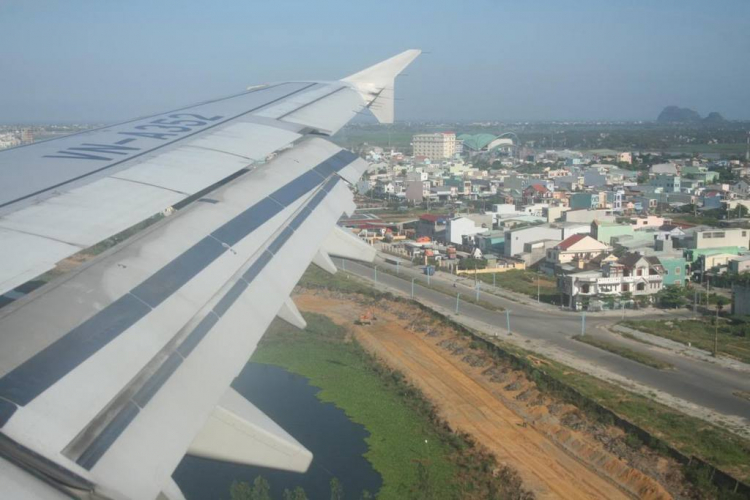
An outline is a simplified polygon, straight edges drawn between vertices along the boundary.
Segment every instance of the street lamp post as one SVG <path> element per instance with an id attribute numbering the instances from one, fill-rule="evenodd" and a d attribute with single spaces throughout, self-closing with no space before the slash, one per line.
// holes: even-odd
<path id="1" fill-rule="evenodd" d="M 506 319 L 507 333 L 509 334 L 511 333 L 510 322 L 510 318 L 509 313 L 510 315 L 510 310 L 506 310 Z"/>
<path id="2" fill-rule="evenodd" d="M 478 303 L 479 299 L 480 289 L 479 290 L 479 285 L 478 282 L 475 286 L 476 297 L 475 299 Z"/>

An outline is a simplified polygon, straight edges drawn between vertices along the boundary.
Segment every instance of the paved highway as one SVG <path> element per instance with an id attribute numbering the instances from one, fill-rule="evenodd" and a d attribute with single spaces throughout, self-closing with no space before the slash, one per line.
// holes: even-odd
<path id="1" fill-rule="evenodd" d="M 594 363 L 610 372 L 719 413 L 744 418 L 746 425 L 750 426 L 750 402 L 732 394 L 740 390 L 750 394 L 750 374 L 741 372 L 627 339 L 612 333 L 607 328 L 616 322 L 619 316 L 588 314 L 585 321 L 586 334 L 607 339 L 671 363 L 676 368 L 668 370 L 655 369 L 572 339 L 573 335 L 581 334 L 582 324 L 581 314 L 560 310 L 554 306 L 520 303 L 481 291 L 480 300 L 510 310 L 511 331 L 516 335 L 541 342 Z M 407 294 L 411 293 L 412 279 L 415 279 L 415 296 L 428 305 L 433 305 L 453 312 L 456 306 L 456 297 L 419 285 L 426 282 L 426 277 L 419 269 L 400 266 L 397 277 L 382 271 L 386 268 L 395 273 L 395 266 L 378 260 L 377 283 Z M 460 315 L 485 323 L 502 335 L 506 335 L 506 312 L 488 310 L 461 300 L 459 307 Z M 375 273 L 372 267 L 349 261 L 337 260 L 336 264 L 349 272 L 372 281 Z M 458 283 L 455 289 L 463 297 L 475 297 L 472 281 L 468 286 Z M 437 281 L 444 287 L 454 287 L 451 282 Z"/>

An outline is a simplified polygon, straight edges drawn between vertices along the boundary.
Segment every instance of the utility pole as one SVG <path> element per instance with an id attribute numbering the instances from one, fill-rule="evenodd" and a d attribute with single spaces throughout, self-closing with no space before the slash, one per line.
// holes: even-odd
<path id="1" fill-rule="evenodd" d="M 455 314 L 458 315 L 459 313 L 459 309 L 460 293 L 457 293 L 456 299 L 456 303 Z"/>
<path id="2" fill-rule="evenodd" d="M 400 261 L 396 260 L 396 274 L 399 275 L 399 262 Z"/>
<path id="3" fill-rule="evenodd" d="M 479 297 L 480 291 L 478 283 L 475 286 L 475 290 L 476 296 L 475 300 L 478 302 L 479 301 Z"/>
<path id="4" fill-rule="evenodd" d="M 698 296 L 698 291 L 696 290 L 698 289 L 694 290 L 694 306 L 693 308 L 694 316 L 697 315 Z"/>
<path id="5" fill-rule="evenodd" d="M 342 259 L 342 270 L 345 271 L 346 271 L 345 263 L 345 259 Z"/>
<path id="6" fill-rule="evenodd" d="M 479 287 L 478 286 L 478 279 L 477 270 L 477 266 L 476 257 L 474 260 L 474 270 L 475 284 L 475 288 Z"/>
<path id="7" fill-rule="evenodd" d="M 413 299 L 414 297 L 415 283 L 416 277 L 411 279 L 411 298 Z"/>
<path id="8" fill-rule="evenodd" d="M 538 274 L 537 279 L 537 303 L 540 303 L 540 277 Z"/>
<path id="9" fill-rule="evenodd" d="M 582 318 L 581 335 L 584 336 L 585 336 L 585 322 L 586 314 L 585 310 L 583 311 L 582 312 Z"/>
<path id="10" fill-rule="evenodd" d="M 378 266 L 374 266 L 374 281 L 376 285 L 377 283 L 377 270 Z"/>
<path id="11" fill-rule="evenodd" d="M 715 357 L 717 356 L 718 346 L 718 332 L 719 310 L 719 302 L 717 301 L 716 309 L 715 330 L 714 346 L 713 355 Z"/>
<path id="12" fill-rule="evenodd" d="M 506 318 L 507 332 L 510 336 L 511 332 L 510 323 L 510 318 L 509 313 L 510 315 L 510 310 L 506 310 Z"/>

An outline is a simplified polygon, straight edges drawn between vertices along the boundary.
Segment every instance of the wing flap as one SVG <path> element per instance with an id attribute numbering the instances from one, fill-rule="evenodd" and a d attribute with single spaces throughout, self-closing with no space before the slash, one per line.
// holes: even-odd
<path id="1" fill-rule="evenodd" d="M 211 459 L 241 464 L 267 467 L 296 472 L 306 472 L 312 460 L 312 454 L 297 441 L 256 407 L 233 389 L 230 388 L 210 415 L 209 419 L 190 445 L 188 454 Z"/>
<path id="2" fill-rule="evenodd" d="M 291 298 L 287 298 L 279 311 L 278 316 L 283 320 L 300 329 L 306 329 L 307 324 L 303 317 L 292 300 Z"/>

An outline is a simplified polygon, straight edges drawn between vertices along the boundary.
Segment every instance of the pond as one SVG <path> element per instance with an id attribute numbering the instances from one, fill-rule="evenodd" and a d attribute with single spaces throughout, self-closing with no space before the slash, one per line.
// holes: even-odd
<path id="1" fill-rule="evenodd" d="M 350 421 L 343 411 L 330 403 L 323 403 L 316 396 L 320 389 L 309 384 L 306 378 L 289 372 L 279 366 L 252 363 L 247 364 L 232 386 L 314 454 L 313 461 L 307 473 L 301 474 L 259 467 L 244 466 L 187 456 L 181 462 L 173 476 L 188 500 L 215 500 L 228 499 L 230 486 L 234 480 L 252 483 L 256 476 L 261 475 L 271 484 L 272 498 L 281 500 L 284 489 L 303 488 L 310 499 L 330 498 L 330 479 L 337 477 L 343 486 L 345 499 L 359 499 L 364 489 L 374 494 L 380 489 L 383 480 L 363 456 L 368 448 L 364 440 L 370 435 L 363 426 Z"/>

